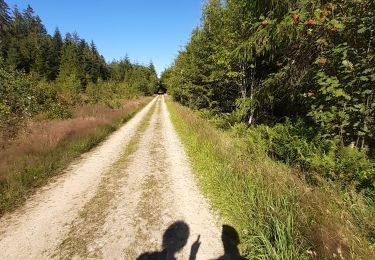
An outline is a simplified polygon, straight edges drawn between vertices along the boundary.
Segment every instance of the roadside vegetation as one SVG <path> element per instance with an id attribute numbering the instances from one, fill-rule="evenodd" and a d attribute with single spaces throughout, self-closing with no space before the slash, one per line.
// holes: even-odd
<path id="1" fill-rule="evenodd" d="M 157 92 L 158 79 L 153 64 L 145 65 L 133 63 L 127 57 L 107 64 L 93 42 L 88 43 L 85 39 L 80 38 L 76 32 L 66 34 L 63 38 L 57 28 L 53 35 L 48 34 L 41 20 L 29 5 L 23 12 L 14 7 L 11 11 L 6 2 L 0 0 L 0 215 L 12 208 L 25 198 L 33 188 L 42 184 L 50 177 L 58 173 L 75 158 L 92 148 L 123 123 L 151 99 L 140 97 L 149 96 Z"/>
<path id="2" fill-rule="evenodd" d="M 75 111 L 76 116 L 68 119 L 54 120 L 48 120 L 37 122 L 32 122 L 18 134 L 17 138 L 0 151 L 0 215 L 9 210 L 14 208 L 28 196 L 36 188 L 46 183 L 51 177 L 61 173 L 66 166 L 83 153 L 88 151 L 105 139 L 105 137 L 117 129 L 132 117 L 136 112 L 150 101 L 151 97 L 140 98 L 124 101 L 124 104 L 117 109 L 104 108 L 97 105 L 93 106 L 81 107 Z"/>
<path id="3" fill-rule="evenodd" d="M 325 178 L 340 184 L 345 189 L 354 189 L 374 199 L 375 172 L 374 168 L 375 98 L 375 71 L 373 66 L 375 54 L 375 3 L 371 1 L 312 1 L 308 0 L 292 1 L 283 0 L 267 1 L 229 1 L 210 0 L 203 11 L 202 25 L 193 31 L 190 41 L 176 59 L 174 65 L 163 73 L 162 81 L 172 96 L 182 104 L 198 110 L 218 126 L 225 129 L 236 128 L 240 133 L 259 136 L 268 143 L 267 151 L 274 158 L 299 167 L 305 171 L 314 171 L 314 176 Z"/>
<path id="4" fill-rule="evenodd" d="M 305 256 L 311 258 L 372 259 L 375 240 L 375 159 L 375 71 L 373 66 L 375 55 L 375 2 L 370 0 L 328 1 L 297 0 L 250 1 L 242 0 L 208 0 L 203 11 L 201 25 L 192 32 L 190 41 L 177 57 L 173 65 L 162 74 L 161 82 L 173 99 L 197 112 L 200 120 L 184 109 L 177 106 L 175 114 L 184 116 L 174 119 L 190 150 L 198 173 L 216 205 L 241 229 L 243 241 L 243 254 L 252 258 L 294 259 Z M 212 129 L 212 125 L 227 133 Z M 207 170 L 203 167 L 207 156 Z M 228 190 L 227 194 L 218 191 Z"/>
<path id="5" fill-rule="evenodd" d="M 239 233 L 241 242 L 240 247 L 241 255 L 249 259 L 373 259 L 375 254 L 373 246 L 375 229 L 373 208 L 363 196 L 354 192 L 343 192 L 329 182 L 321 180 L 320 185 L 311 185 L 305 180 L 303 172 L 270 158 L 265 150 L 265 144 L 257 139 L 239 136 L 236 131 L 223 131 L 216 128 L 205 119 L 188 109 L 170 100 L 168 104 L 173 122 L 186 148 L 199 184 L 213 205 L 223 218 L 226 223 L 232 225 Z"/>

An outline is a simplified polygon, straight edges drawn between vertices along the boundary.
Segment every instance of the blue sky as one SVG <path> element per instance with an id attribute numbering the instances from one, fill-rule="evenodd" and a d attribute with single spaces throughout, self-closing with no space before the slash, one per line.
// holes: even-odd
<path id="1" fill-rule="evenodd" d="M 16 4 L 22 11 L 29 3 L 33 8 L 36 14 L 40 16 L 49 33 L 52 33 L 57 26 L 63 35 L 68 32 L 77 31 L 80 37 L 89 41 L 93 40 L 101 54 L 109 61 L 123 57 L 127 54 L 132 61 L 147 64 L 152 60 L 159 74 L 172 63 L 177 53 L 187 42 L 193 29 L 200 24 L 200 17 L 204 0 L 77 0 L 5 0 L 11 8 Z"/>

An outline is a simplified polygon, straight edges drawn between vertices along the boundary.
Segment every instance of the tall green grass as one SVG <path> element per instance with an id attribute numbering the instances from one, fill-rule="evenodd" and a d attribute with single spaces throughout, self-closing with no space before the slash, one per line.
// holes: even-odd
<path id="1" fill-rule="evenodd" d="M 214 205 L 220 212 L 224 219 L 236 228 L 242 238 L 241 249 L 242 254 L 251 259 L 297 259 L 306 258 L 302 248 L 302 243 L 294 227 L 294 205 L 297 201 L 294 186 L 287 187 L 281 184 L 280 190 L 284 191 L 283 196 L 278 196 L 273 183 L 268 184 L 255 176 L 258 166 L 248 168 L 246 158 L 242 158 L 235 148 L 236 144 L 227 140 L 205 122 L 195 117 L 183 108 L 169 103 L 172 119 L 193 161 L 193 166 L 203 190 L 205 191 Z"/>
<path id="2" fill-rule="evenodd" d="M 168 107 L 170 111 L 172 120 L 186 148 L 198 181 L 203 191 L 226 222 L 236 228 L 241 238 L 240 251 L 243 256 L 250 259 L 328 259 L 339 258 L 366 259 L 374 255 L 362 233 L 353 224 L 353 220 L 347 210 L 346 205 L 335 192 L 330 192 L 323 189 L 310 187 L 285 165 L 275 162 L 264 153 L 250 150 L 245 141 L 229 135 L 216 129 L 187 109 L 169 100 Z"/>

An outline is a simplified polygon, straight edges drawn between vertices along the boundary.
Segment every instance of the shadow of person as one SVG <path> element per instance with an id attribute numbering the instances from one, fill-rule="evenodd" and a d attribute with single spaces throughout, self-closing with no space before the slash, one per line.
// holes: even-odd
<path id="1" fill-rule="evenodd" d="M 192 244 L 190 253 L 189 260 L 195 260 L 200 246 L 201 244 L 200 239 L 200 235 L 198 235 L 197 240 Z"/>
<path id="2" fill-rule="evenodd" d="M 224 255 L 218 258 L 217 260 L 245 260 L 246 258 L 241 257 L 240 252 L 239 254 L 238 246 L 240 242 L 239 236 L 236 230 L 232 227 L 228 225 L 223 225 L 222 228 L 222 234 L 221 238 L 223 243 L 224 251 Z"/>
<path id="3" fill-rule="evenodd" d="M 175 260 L 175 254 L 181 250 L 186 244 L 189 236 L 189 227 L 185 222 L 181 221 L 177 221 L 170 225 L 167 229 L 163 234 L 162 251 L 152 252 L 148 252 L 141 255 L 136 260 Z"/>

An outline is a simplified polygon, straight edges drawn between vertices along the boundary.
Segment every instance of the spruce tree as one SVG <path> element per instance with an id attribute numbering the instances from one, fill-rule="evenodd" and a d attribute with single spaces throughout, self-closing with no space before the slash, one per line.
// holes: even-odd
<path id="1" fill-rule="evenodd" d="M 77 52 L 77 48 L 75 44 L 76 40 L 70 35 L 72 34 L 67 33 L 64 40 L 62 47 L 61 54 L 61 60 L 59 70 L 58 80 L 64 88 L 74 94 L 78 94 L 81 89 L 81 84 L 79 80 L 79 61 Z"/>
<path id="2" fill-rule="evenodd" d="M 9 13 L 9 8 L 7 4 L 4 0 L 0 0 L 0 58 L 5 56 L 6 54 L 6 46 L 8 45 L 10 37 L 9 33 L 11 28 L 11 17 Z"/>
<path id="3" fill-rule="evenodd" d="M 50 38 L 49 43 L 48 63 L 47 70 L 47 79 L 51 81 L 56 79 L 59 73 L 60 60 L 61 56 L 61 50 L 63 42 L 62 39 L 60 32 L 58 28 L 56 28 L 53 36 Z"/>

